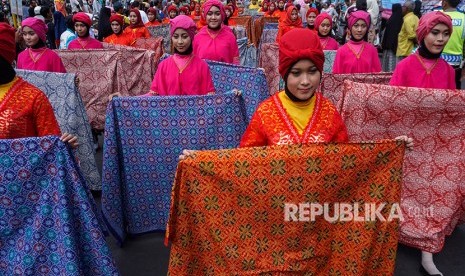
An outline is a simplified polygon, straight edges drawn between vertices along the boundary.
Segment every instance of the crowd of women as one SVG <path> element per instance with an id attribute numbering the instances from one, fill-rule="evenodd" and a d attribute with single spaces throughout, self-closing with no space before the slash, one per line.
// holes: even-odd
<path id="1" fill-rule="evenodd" d="M 347 43 L 341 45 L 331 36 L 333 17 L 326 12 L 320 13 L 316 8 L 309 8 L 305 15 L 307 26 L 303 26 L 299 8 L 295 5 L 280 0 L 262 3 L 260 8 L 253 0 L 250 8 L 258 8 L 268 16 L 279 17 L 279 29 L 276 40 L 279 44 L 279 72 L 285 84 L 285 89 L 274 95 L 259 105 L 239 145 L 245 147 L 291 144 L 304 144 L 320 142 L 344 142 L 348 140 L 347 130 L 341 117 L 332 103 L 318 92 L 325 60 L 323 50 L 337 50 L 333 70 L 334 74 L 355 73 L 376 73 L 382 71 L 377 49 L 367 39 L 372 21 L 369 13 L 363 10 L 355 10 L 348 14 Z M 191 2 L 188 7 L 175 2 L 166 8 L 168 20 L 160 19 L 160 11 L 155 6 L 148 9 L 148 21 L 144 24 L 140 10 L 136 7 L 130 10 L 127 18 L 115 11 L 108 19 L 113 34 L 103 38 L 104 42 L 131 46 L 136 39 L 150 36 L 146 26 L 169 23 L 173 54 L 160 63 L 149 91 L 144 91 L 146 96 L 187 95 L 200 95 L 215 93 L 215 89 L 206 59 L 235 64 L 239 64 L 239 54 L 235 36 L 227 24 L 232 22 L 231 16 L 238 13 L 234 3 L 226 7 L 218 0 L 209 0 L 204 3 Z M 65 68 L 59 56 L 46 46 L 47 25 L 39 18 L 30 17 L 23 21 L 20 32 L 27 48 L 16 54 L 15 31 L 8 24 L 0 23 L 0 69 L 0 139 L 8 139 L 61 134 L 49 102 L 42 92 L 16 75 L 13 65 L 14 60 L 18 69 L 35 70 L 66 73 Z M 446 13 L 434 11 L 421 16 L 416 33 L 418 49 L 396 65 L 390 84 L 396 86 L 455 89 L 455 70 L 440 56 L 453 31 L 452 20 Z M 94 38 L 90 33 L 92 22 L 87 13 L 79 12 L 67 18 L 71 35 L 66 34 L 65 49 L 102 49 L 102 42 Z M 433 262 L 431 252 L 422 252 L 422 269 L 432 275 L 440 275 Z M 64 133 L 61 139 L 75 147 L 79 146 L 74 135 Z M 412 138 L 401 136 L 395 139 L 404 140 L 408 148 L 413 148 Z M 188 158 L 191 152 L 187 149 L 180 158 Z M 283 112 L 288 116 L 280 116 Z"/>

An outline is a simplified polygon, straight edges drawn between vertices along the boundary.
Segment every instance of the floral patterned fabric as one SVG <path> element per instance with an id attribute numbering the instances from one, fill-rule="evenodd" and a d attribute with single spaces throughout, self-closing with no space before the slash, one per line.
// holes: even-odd
<path id="1" fill-rule="evenodd" d="M 165 229 L 169 211 L 171 190 L 178 158 L 184 148 L 193 150 L 229 148 L 237 147 L 247 124 L 244 109 L 243 99 L 231 93 L 201 96 L 196 96 L 117 98 L 113 99 L 107 110 L 107 118 L 105 127 L 102 190 L 102 211 L 112 233 L 119 242 L 123 242 L 127 233 L 136 234 Z"/>
<path id="2" fill-rule="evenodd" d="M 148 93 L 156 69 L 154 61 L 155 57 L 155 52 L 142 49 L 119 46 L 114 49 L 92 50 L 75 50 L 57 51 L 65 66 L 67 72 L 76 74 L 80 81 L 78 88 L 83 100 L 90 123 L 92 128 L 100 130 L 104 129 L 105 119 L 105 112 L 108 102 L 108 95 L 119 92 L 122 96 L 135 96 Z"/>
<path id="3" fill-rule="evenodd" d="M 47 136 L 39 138 L 28 138 L 8 140 L 0 140 L 0 220 L 0 275 L 119 275 L 100 227 L 95 204 L 69 148 L 56 137 Z"/>
<path id="4" fill-rule="evenodd" d="M 179 163 L 172 194 L 172 202 L 165 242 L 171 241 L 169 275 L 226 275 L 230 274 L 269 275 L 285 274 L 302 275 L 393 275 L 396 256 L 398 220 L 384 221 L 377 219 L 370 222 L 329 222 L 317 215 L 313 221 L 285 221 L 285 204 L 350 202 L 384 204 L 388 206 L 399 202 L 404 146 L 393 142 L 378 143 L 348 144 L 316 144 L 305 146 L 290 146 L 207 151 L 201 151 Z M 389 208 L 383 208 L 383 217 L 388 218 Z"/>
<path id="5" fill-rule="evenodd" d="M 344 80 L 350 80 L 355 82 L 364 83 L 384 84 L 388 85 L 392 75 L 392 73 L 382 73 L 360 74 L 337 74 L 325 73 L 322 77 L 320 85 L 320 90 L 324 96 L 333 102 L 336 107 L 338 112 L 341 114 L 344 97 Z"/>
<path id="6" fill-rule="evenodd" d="M 415 145 L 412 152 L 407 152 L 404 167 L 404 178 L 402 192 L 401 206 L 405 221 L 400 224 L 400 242 L 429 252 L 439 252 L 444 244 L 445 236 L 451 234 L 460 219 L 465 216 L 465 175 L 463 171 L 465 164 L 465 145 L 462 141 L 465 136 L 465 96 L 461 90 L 449 90 L 399 87 L 394 87 L 383 85 L 357 83 L 346 81 L 344 102 L 341 114 L 348 128 L 349 140 L 366 140 L 395 137 L 401 135 L 406 135 L 413 138 Z"/>
<path id="7" fill-rule="evenodd" d="M 66 132 L 78 136 L 79 146 L 75 151 L 76 157 L 79 161 L 79 165 L 88 186 L 93 190 L 101 190 L 101 179 L 97 169 L 92 141 L 92 135 L 87 116 L 82 99 L 75 86 L 75 74 L 66 74 L 37 71 L 16 70 L 18 75 L 44 92 L 52 106 L 62 133 Z"/>

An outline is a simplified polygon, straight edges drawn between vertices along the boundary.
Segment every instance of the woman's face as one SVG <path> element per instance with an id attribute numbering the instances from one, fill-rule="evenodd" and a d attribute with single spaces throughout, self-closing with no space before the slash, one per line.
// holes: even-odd
<path id="1" fill-rule="evenodd" d="M 269 7 L 268 6 L 267 2 L 263 2 L 262 5 L 263 10 L 265 10 Z"/>
<path id="2" fill-rule="evenodd" d="M 450 38 L 450 32 L 447 26 L 441 23 L 435 26 L 425 37 L 424 42 L 426 47 L 430 52 L 434 54 L 438 54 L 441 53 Z"/>
<path id="3" fill-rule="evenodd" d="M 356 21 L 356 23 L 352 26 L 351 31 L 352 36 L 357 40 L 359 40 L 363 39 L 367 32 L 367 24 L 362 20 L 360 19 Z"/>
<path id="4" fill-rule="evenodd" d="M 180 10 L 179 14 L 182 15 L 186 15 L 186 12 L 184 10 Z"/>
<path id="5" fill-rule="evenodd" d="M 208 27 L 212 29 L 216 29 L 220 26 L 223 19 L 222 20 L 220 10 L 218 7 L 214 6 L 212 6 L 210 10 L 208 12 L 206 17 L 206 21 L 208 25 Z"/>
<path id="6" fill-rule="evenodd" d="M 35 45 L 39 42 L 39 36 L 35 33 L 33 29 L 29 27 L 24 27 L 22 30 L 22 35 L 27 47 L 31 47 Z"/>
<path id="7" fill-rule="evenodd" d="M 270 4 L 269 11 L 273 12 L 274 10 L 275 12 L 276 6 L 274 4 Z"/>
<path id="8" fill-rule="evenodd" d="M 279 1 L 278 3 L 278 7 L 281 9 L 283 9 L 285 4 L 283 1 Z"/>
<path id="9" fill-rule="evenodd" d="M 138 20 L 137 16 L 135 12 L 130 12 L 129 18 L 130 22 L 132 25 L 137 24 Z"/>
<path id="10" fill-rule="evenodd" d="M 200 13 L 200 8 L 201 8 L 200 4 L 196 4 L 195 7 L 195 12 Z"/>
<path id="11" fill-rule="evenodd" d="M 179 28 L 178 27 L 173 34 L 172 38 L 172 42 L 176 50 L 180 53 L 184 53 L 188 49 L 191 44 L 191 39 L 186 30 Z"/>
<path id="12" fill-rule="evenodd" d="M 113 21 L 112 23 L 111 21 L 111 26 L 112 30 L 115 34 L 119 34 L 121 30 L 121 26 L 117 21 Z"/>
<path id="13" fill-rule="evenodd" d="M 300 100 L 304 101 L 309 99 L 312 97 L 319 86 L 320 82 L 321 74 L 317 68 L 311 60 L 307 59 L 303 59 L 294 64 L 294 65 L 290 70 L 289 74 L 287 78 L 287 88 L 294 96 Z"/>
<path id="14" fill-rule="evenodd" d="M 171 10 L 169 13 L 169 17 L 172 19 L 176 17 L 176 15 L 177 15 L 175 10 Z"/>
<path id="15" fill-rule="evenodd" d="M 291 13 L 291 21 L 296 21 L 298 17 L 298 13 L 297 9 L 293 9 Z"/>
<path id="16" fill-rule="evenodd" d="M 307 18 L 307 24 L 313 26 L 316 18 L 316 14 L 313 12 L 309 13 L 309 14 Z"/>
<path id="17" fill-rule="evenodd" d="M 329 20 L 325 18 L 319 26 L 319 33 L 324 36 L 328 35 L 331 29 L 331 25 Z"/>
<path id="18" fill-rule="evenodd" d="M 231 17 L 232 13 L 231 12 L 229 9 L 225 9 L 225 13 L 227 18 Z"/>
<path id="19" fill-rule="evenodd" d="M 79 37 L 85 37 L 87 35 L 88 29 L 86 25 L 84 23 L 80 22 L 75 22 L 74 27 L 76 32 Z"/>
<path id="20" fill-rule="evenodd" d="M 156 19 L 156 15 L 150 12 L 146 14 L 148 15 L 147 16 L 150 22 L 152 22 Z"/>

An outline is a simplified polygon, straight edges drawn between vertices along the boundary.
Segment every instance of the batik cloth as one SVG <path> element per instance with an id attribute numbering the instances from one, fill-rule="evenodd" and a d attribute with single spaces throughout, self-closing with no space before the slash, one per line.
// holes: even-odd
<path id="1" fill-rule="evenodd" d="M 349 140 L 366 140 L 396 137 L 403 134 L 413 138 L 415 145 L 412 151 L 407 151 L 403 171 L 403 179 L 401 207 L 405 221 L 400 224 L 400 242 L 425 251 L 435 253 L 440 251 L 444 244 L 445 236 L 450 235 L 460 219 L 465 217 L 465 175 L 463 171 L 465 164 L 465 145 L 462 141 L 465 136 L 465 96 L 461 90 L 449 90 L 396 87 L 382 85 L 354 83 L 347 81 L 345 85 L 345 92 L 342 116 L 348 129 Z"/>
<path id="2" fill-rule="evenodd" d="M 151 50 L 155 52 L 155 56 L 156 66 L 158 63 L 158 61 L 164 53 L 163 42 L 163 38 L 161 37 L 152 37 L 148 38 L 138 38 L 132 46 L 136 48 L 140 48 L 148 50 Z"/>
<path id="3" fill-rule="evenodd" d="M 234 16 L 229 19 L 234 21 L 238 25 L 244 26 L 247 36 L 250 42 L 253 42 L 253 20 L 251 16 L 242 16 L 234 17 Z"/>
<path id="4" fill-rule="evenodd" d="M 279 18 L 273 17 L 259 17 L 255 19 L 253 29 L 254 29 L 253 42 L 256 47 L 260 45 L 263 32 L 265 28 L 265 25 L 271 23 L 273 24 L 278 22 Z M 272 41 L 269 42 L 275 42 L 275 40 L 276 36 L 275 36 Z"/>
<path id="5" fill-rule="evenodd" d="M 165 229 L 170 206 L 170 193 L 179 156 L 184 149 L 198 150 L 205 149 L 236 148 L 247 124 L 244 114 L 243 98 L 230 93 L 225 95 L 219 94 L 202 96 L 114 98 L 108 108 L 105 128 L 102 188 L 102 211 L 115 238 L 121 243 L 127 234 L 136 234 Z"/>
<path id="6" fill-rule="evenodd" d="M 17 70 L 18 75 L 44 92 L 53 108 L 55 116 L 60 127 L 62 133 L 69 133 L 75 135 L 78 139 L 79 145 L 75 150 L 75 156 L 79 161 L 79 165 L 88 186 L 93 190 L 101 190 L 101 178 L 98 172 L 94 154 L 92 135 L 87 116 L 81 96 L 78 92 L 75 85 L 75 74 L 65 74 L 36 71 L 29 71 Z"/>
<path id="7" fill-rule="evenodd" d="M 343 104 L 344 98 L 344 80 L 350 80 L 355 82 L 364 83 L 383 84 L 388 85 L 392 76 L 392 72 L 387 73 L 360 74 L 323 74 L 321 79 L 320 86 L 320 90 L 324 96 L 330 100 L 336 107 L 337 110 L 340 114 L 342 111 Z"/>
<path id="8" fill-rule="evenodd" d="M 269 97 L 269 92 L 268 92 L 266 76 L 263 70 L 224 63 L 211 61 L 206 61 L 209 65 L 215 89 L 217 94 L 222 94 L 230 92 L 234 89 L 242 90 L 241 94 L 244 100 L 246 120 L 249 122 L 258 106 L 261 102 Z"/>
<path id="9" fill-rule="evenodd" d="M 276 37 L 278 30 L 278 24 L 276 23 L 266 23 L 264 26 L 260 39 L 260 45 L 263 43 L 274 43 L 276 39 Z"/>
<path id="10" fill-rule="evenodd" d="M 236 26 L 230 26 L 230 27 L 235 35 L 236 37 L 236 39 L 246 38 L 248 39 L 247 35 L 247 31 L 245 27 L 246 26 L 240 26 L 234 25 Z"/>
<path id="11" fill-rule="evenodd" d="M 324 50 L 325 60 L 323 68 L 323 72 L 326 73 L 332 73 L 333 70 L 333 66 L 337 51 L 333 50 Z"/>
<path id="12" fill-rule="evenodd" d="M 39 138 L 28 138 L 8 140 L 0 140 L 0 212 L 0 275 L 118 275 L 117 269 L 105 240 L 99 221 L 97 209 L 69 147 L 60 141 L 58 137 L 47 136 Z"/>
<path id="13" fill-rule="evenodd" d="M 57 51 L 62 59 L 66 69 L 70 73 L 75 73 L 78 77 L 80 81 L 78 89 L 82 97 L 91 126 L 94 129 L 103 130 L 105 123 L 105 111 L 108 104 L 108 95 L 115 93 L 119 93 L 124 96 L 137 96 L 149 92 L 155 69 L 155 53 L 151 51 L 123 46 L 118 46 L 106 44 L 109 49 L 99 50 Z M 96 70 L 96 64 L 98 64 L 98 70 Z"/>
<path id="14" fill-rule="evenodd" d="M 179 163 L 173 188 L 171 207 L 165 242 L 171 241 L 169 269 L 169 275 L 227 275 L 231 274 L 268 275 L 288 274 L 307 275 L 393 275 L 396 258 L 398 219 L 388 220 L 391 207 L 399 203 L 404 146 L 393 142 L 374 143 L 294 145 L 290 146 L 208 151 L 201 151 Z M 376 219 L 370 221 L 328 222 L 321 216 L 315 216 L 313 220 L 307 215 L 308 221 L 285 221 L 285 204 L 337 203 L 339 202 L 358 203 L 362 209 L 365 203 L 380 205 L 385 202 L 387 207 L 381 209 L 386 222 Z"/>
<path id="15" fill-rule="evenodd" d="M 256 47 L 252 44 L 249 44 L 248 40 L 249 39 L 245 37 L 237 40 L 237 43 L 239 51 L 240 65 L 248 67 L 256 68 L 257 66 L 257 51 Z"/>
<path id="16" fill-rule="evenodd" d="M 163 38 L 163 42 L 164 52 L 167 53 L 171 53 L 171 41 L 170 30 L 170 26 L 169 24 L 165 24 L 159 26 L 147 27 L 147 29 L 152 37 L 161 37 Z"/>

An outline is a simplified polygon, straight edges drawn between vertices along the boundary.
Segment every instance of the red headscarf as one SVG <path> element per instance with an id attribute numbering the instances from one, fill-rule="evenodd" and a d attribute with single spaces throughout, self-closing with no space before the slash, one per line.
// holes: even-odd
<path id="1" fill-rule="evenodd" d="M 77 12 L 73 17 L 73 23 L 80 22 L 86 25 L 88 29 L 89 29 L 92 24 L 92 22 L 90 18 L 86 13 L 82 12 Z"/>
<path id="2" fill-rule="evenodd" d="M 332 17 L 327 13 L 323 13 L 321 14 L 320 14 L 316 17 L 314 25 L 316 30 L 318 31 L 319 27 L 321 24 L 325 19 L 328 19 L 330 24 L 330 28 L 332 29 Z"/>
<path id="3" fill-rule="evenodd" d="M 116 14 L 111 15 L 110 20 L 110 24 L 115 21 L 121 26 L 123 26 L 124 25 L 123 18 L 121 15 L 114 13 Z"/>
<path id="4" fill-rule="evenodd" d="M 274 13 L 277 9 L 277 4 L 274 2 L 272 2 L 269 4 L 268 13 L 270 16 L 274 14 Z M 272 12 L 271 8 L 272 4 L 275 8 Z"/>
<path id="5" fill-rule="evenodd" d="M 190 13 L 189 7 L 185 6 L 181 7 L 179 10 L 180 12 L 183 11 L 185 15 L 189 15 Z"/>
<path id="6" fill-rule="evenodd" d="M 0 56 L 6 60 L 7 62 L 11 64 L 14 60 L 16 55 L 15 32 L 15 31 L 9 24 L 1 22 L 0 25 L 0 48 L 2 49 L 0 52 Z"/>
<path id="7" fill-rule="evenodd" d="M 137 20 L 136 24 L 132 24 L 132 22 L 129 27 L 133 29 L 136 28 L 143 27 L 145 26 L 142 20 L 140 12 L 138 9 L 132 9 L 131 8 L 130 13 L 135 13 L 137 18 Z"/>
<path id="8" fill-rule="evenodd" d="M 217 7 L 220 11 L 221 17 L 221 21 L 223 21 L 226 17 L 223 4 L 217 0 L 207 0 L 203 5 L 203 15 L 205 19 L 207 15 L 207 14 L 213 6 Z"/>
<path id="9" fill-rule="evenodd" d="M 156 17 L 157 13 L 157 12 L 155 8 L 151 7 L 147 10 L 147 13 L 151 13 L 155 15 Z"/>
<path id="10" fill-rule="evenodd" d="M 324 55 L 320 41 L 316 33 L 308 29 L 300 28 L 296 28 L 286 33 L 281 37 L 279 45 L 279 72 L 282 78 L 284 79 L 291 66 L 300 60 L 304 59 L 308 59 L 312 61 L 320 72 L 321 73 L 323 71 Z"/>
<path id="11" fill-rule="evenodd" d="M 168 18 L 171 11 L 175 11 L 177 16 L 178 14 L 178 10 L 176 6 L 174 5 L 170 5 L 167 10 Z"/>
<path id="12" fill-rule="evenodd" d="M 230 12 L 231 16 L 229 17 L 232 17 L 234 12 L 234 8 L 230 5 L 225 5 L 227 6 L 224 6 L 225 11 L 227 8 Z M 225 16 L 226 18 L 226 13 Z"/>
<path id="13" fill-rule="evenodd" d="M 286 10 L 286 15 L 285 19 L 282 22 L 283 26 L 287 26 L 302 27 L 302 20 L 298 15 L 298 11 L 296 7 L 294 6 L 289 6 Z M 291 15 L 293 10 L 296 10 L 297 12 L 297 19 L 294 21 L 291 20 Z"/>
<path id="14" fill-rule="evenodd" d="M 319 14 L 318 9 L 312 7 L 308 9 L 306 13 L 306 17 L 308 17 L 310 13 L 314 12 L 317 17 Z"/>
<path id="15" fill-rule="evenodd" d="M 417 37 L 419 42 L 423 41 L 427 34 L 438 24 L 443 24 L 447 26 L 449 30 L 450 34 L 453 31 L 451 17 L 448 15 L 442 12 L 438 11 L 433 11 L 423 15 L 420 20 L 419 23 L 418 27 L 416 31 Z"/>

